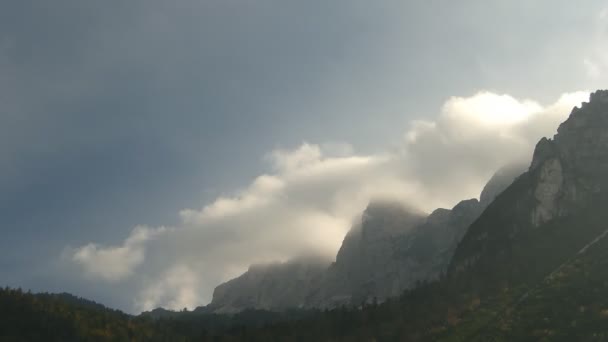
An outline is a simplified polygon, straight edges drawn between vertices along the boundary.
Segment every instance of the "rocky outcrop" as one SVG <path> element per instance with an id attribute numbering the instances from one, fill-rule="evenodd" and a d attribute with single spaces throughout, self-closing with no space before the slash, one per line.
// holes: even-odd
<path id="1" fill-rule="evenodd" d="M 590 95 L 590 102 L 582 104 L 581 108 L 574 108 L 568 119 L 559 126 L 558 131 L 552 140 L 543 138 L 537 145 L 530 171 L 536 175 L 537 180 L 534 193 L 537 204 L 532 213 L 532 222 L 534 226 L 538 226 L 556 217 L 568 214 L 571 208 L 583 206 L 591 199 L 594 193 L 598 193 L 606 188 L 608 165 L 608 91 L 598 91 Z"/>
<path id="2" fill-rule="evenodd" d="M 556 158 L 551 158 L 542 163 L 539 174 L 539 182 L 534 192 L 534 196 L 537 201 L 537 204 L 532 212 L 532 223 L 534 226 L 538 226 L 552 219 L 557 213 L 557 204 L 558 196 L 562 190 L 563 182 L 564 181 L 562 168 L 560 160 Z"/>
<path id="3" fill-rule="evenodd" d="M 253 265 L 242 275 L 218 286 L 214 290 L 212 302 L 205 308 L 205 312 L 226 313 L 235 313 L 247 308 L 253 308 L 279 311 L 284 309 L 305 307 L 309 289 L 318 287 L 318 283 L 323 273 L 327 268 L 327 264 L 323 258 L 305 258 L 282 263 L 258 265 Z"/>
<path id="4" fill-rule="evenodd" d="M 415 228 L 424 222 L 425 217 L 424 213 L 405 208 L 401 204 L 391 203 L 371 203 L 364 212 L 360 222 L 351 229 L 345 238 L 334 263 L 330 266 L 324 275 L 319 287 L 311 291 L 309 306 L 314 307 L 333 307 L 344 304 L 359 304 L 363 302 L 369 302 L 400 294 L 403 288 L 402 284 L 415 275 L 407 274 L 412 268 L 404 267 L 403 263 L 396 257 L 400 252 L 404 238 L 411 235 Z"/>

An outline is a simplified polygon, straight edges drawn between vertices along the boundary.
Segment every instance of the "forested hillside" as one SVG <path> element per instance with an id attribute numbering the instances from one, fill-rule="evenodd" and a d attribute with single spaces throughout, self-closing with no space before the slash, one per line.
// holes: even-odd
<path id="1" fill-rule="evenodd" d="M 110 309 L 93 302 L 67 294 L 34 294 L 16 289 L 5 288 L 0 290 L 0 341 L 7 341 L 147 341 L 180 340 L 179 336 L 159 327 L 150 320 L 135 318 L 119 311 Z"/>

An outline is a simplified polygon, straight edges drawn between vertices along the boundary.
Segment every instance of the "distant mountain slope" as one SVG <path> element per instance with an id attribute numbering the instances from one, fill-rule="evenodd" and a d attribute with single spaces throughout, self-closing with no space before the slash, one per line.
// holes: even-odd
<path id="1" fill-rule="evenodd" d="M 318 287 L 311 290 L 308 306 L 313 307 L 334 307 L 342 305 L 358 305 L 362 303 L 374 301 L 374 297 L 380 301 L 387 297 L 397 295 L 401 292 L 398 288 L 408 275 L 400 272 L 401 266 L 396 258 L 401 243 L 403 238 L 412 234 L 418 225 L 422 224 L 425 219 L 425 214 L 408 208 L 396 203 L 377 202 L 370 204 L 364 212 L 360 221 L 347 234 L 337 255 L 336 260 L 325 272 Z"/>
<path id="2" fill-rule="evenodd" d="M 323 274 L 327 267 L 327 261 L 320 259 L 307 258 L 288 262 L 264 265 L 252 265 L 246 273 L 219 286 L 214 290 L 212 303 L 206 307 L 204 311 L 219 313 L 234 313 L 249 308 L 272 310 L 282 310 L 305 307 L 308 294 L 311 288 L 317 287 Z"/>

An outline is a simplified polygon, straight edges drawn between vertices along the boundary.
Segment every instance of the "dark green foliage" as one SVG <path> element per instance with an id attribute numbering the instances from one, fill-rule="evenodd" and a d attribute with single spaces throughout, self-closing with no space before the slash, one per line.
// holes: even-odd
<path id="1" fill-rule="evenodd" d="M 483 341 L 602 341 L 608 340 L 608 238 L 603 238 L 582 253 L 578 253 L 532 288 L 522 297 L 510 305 L 474 335 L 474 339 L 468 340 Z M 455 330 L 452 338 L 458 336 L 461 331 Z"/>
<path id="2" fill-rule="evenodd" d="M 296 310 L 279 313 L 260 310 L 247 310 L 234 315 L 223 315 L 206 313 L 201 310 L 176 312 L 164 310 L 158 310 L 135 317 L 116 310 L 109 309 L 100 304 L 68 294 L 49 294 L 45 293 L 35 294 L 18 289 L 0 288 L 0 341 L 196 341 L 233 340 L 247 332 L 284 321 L 297 320 L 314 315 L 317 311 L 302 311 Z"/>
<path id="3" fill-rule="evenodd" d="M 33 294 L 16 289 L 0 289 L 0 341 L 145 341 L 180 340 L 179 336 L 154 326 L 150 320 L 136 319 L 119 311 L 106 308 L 102 305 L 66 294 Z"/>

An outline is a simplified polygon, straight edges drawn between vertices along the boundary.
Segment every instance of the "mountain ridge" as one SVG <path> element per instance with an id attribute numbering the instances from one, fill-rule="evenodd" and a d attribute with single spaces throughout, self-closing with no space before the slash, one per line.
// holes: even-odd
<path id="1" fill-rule="evenodd" d="M 525 170 L 523 164 L 512 164 L 499 169 L 483 188 L 479 199 L 462 200 L 451 209 L 438 208 L 428 215 L 394 202 L 371 202 L 362 214 L 361 221 L 355 224 L 347 234 L 336 256 L 336 260 L 325 269 L 318 269 L 308 273 L 309 277 L 299 277 L 299 291 L 288 290 L 294 287 L 291 278 L 287 277 L 289 267 L 302 268 L 302 262 L 293 261 L 285 264 L 269 265 L 263 270 L 250 269 L 242 275 L 216 287 L 212 302 L 205 308 L 213 312 L 228 313 L 251 308 L 281 311 L 290 308 L 334 308 L 342 305 L 357 306 L 363 303 L 381 302 L 389 298 L 398 296 L 404 291 L 422 283 L 438 279 L 445 272 L 457 244 L 464 235 L 468 227 L 494 198 Z"/>

